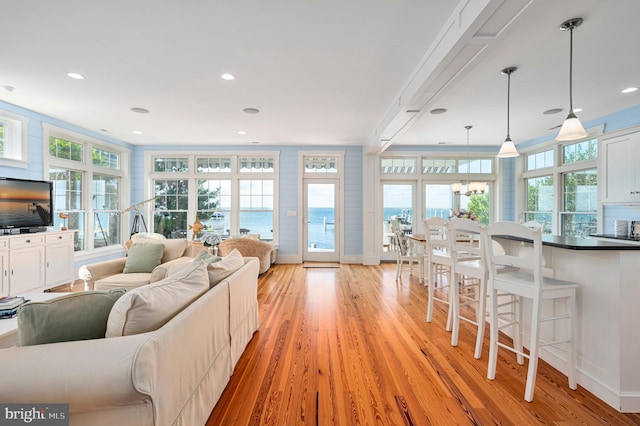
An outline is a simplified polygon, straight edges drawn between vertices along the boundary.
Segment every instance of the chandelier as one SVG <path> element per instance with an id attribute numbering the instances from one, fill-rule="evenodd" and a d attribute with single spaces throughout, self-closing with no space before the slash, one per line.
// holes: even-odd
<path id="1" fill-rule="evenodd" d="M 486 191 L 487 186 L 487 182 L 471 182 L 470 177 L 470 171 L 471 165 L 470 161 L 469 140 L 469 132 L 472 127 L 471 125 L 467 125 L 465 128 L 467 132 L 467 176 L 466 183 L 453 183 L 451 186 L 452 192 L 456 195 L 464 194 L 464 195 L 468 196 L 479 193 L 482 194 Z"/>

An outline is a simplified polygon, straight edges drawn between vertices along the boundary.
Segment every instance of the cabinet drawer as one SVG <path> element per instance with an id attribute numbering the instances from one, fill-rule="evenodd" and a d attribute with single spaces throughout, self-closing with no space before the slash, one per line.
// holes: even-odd
<path id="1" fill-rule="evenodd" d="M 46 244 L 50 244 L 66 242 L 72 242 L 73 240 L 74 234 L 72 233 L 63 233 L 65 234 L 60 234 L 46 235 Z"/>
<path id="2" fill-rule="evenodd" d="M 9 243 L 11 249 L 18 248 L 24 248 L 39 245 L 43 245 L 45 239 L 44 235 L 31 235 L 27 236 L 23 236 L 14 238 L 11 238 Z"/>

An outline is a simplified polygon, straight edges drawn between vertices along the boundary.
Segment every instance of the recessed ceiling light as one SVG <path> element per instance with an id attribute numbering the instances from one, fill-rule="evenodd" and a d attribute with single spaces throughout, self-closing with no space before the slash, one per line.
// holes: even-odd
<path id="1" fill-rule="evenodd" d="M 438 141 L 438 145 L 444 145 L 447 143 L 445 142 L 441 142 L 443 141 L 439 142 Z"/>
<path id="2" fill-rule="evenodd" d="M 108 133 L 109 131 L 106 129 L 102 128 L 103 129 L 98 129 L 102 132 Z"/>
<path id="3" fill-rule="evenodd" d="M 551 115 L 559 113 L 563 111 L 563 109 L 561 108 L 552 108 L 554 109 L 550 109 L 543 112 L 544 115 Z"/>
<path id="4" fill-rule="evenodd" d="M 257 108 L 244 108 L 243 111 L 244 112 L 248 114 L 256 114 L 260 112 Z"/>
<path id="5" fill-rule="evenodd" d="M 142 133 L 142 131 L 136 130 L 134 130 L 133 133 L 137 135 L 141 135 Z"/>
<path id="6" fill-rule="evenodd" d="M 132 109 L 131 107 L 131 111 L 142 114 L 146 114 L 150 112 L 148 109 L 137 107 L 133 107 Z"/>
<path id="7" fill-rule="evenodd" d="M 259 144 L 259 141 L 251 141 L 250 144 Z"/>
<path id="8" fill-rule="evenodd" d="M 621 93 L 627 94 L 625 93 L 631 93 L 636 91 L 639 89 L 636 87 L 628 87 L 621 91 Z"/>
<path id="9" fill-rule="evenodd" d="M 235 79 L 235 76 L 233 74 L 227 73 L 225 73 L 220 76 L 223 80 L 225 80 L 230 81 Z"/>
<path id="10" fill-rule="evenodd" d="M 574 108 L 573 111 L 575 113 L 581 112 L 584 110 L 581 108 Z"/>
<path id="11" fill-rule="evenodd" d="M 84 76 L 78 73 L 71 72 L 67 74 L 67 76 L 74 79 L 81 80 L 85 78 Z"/>
<path id="12" fill-rule="evenodd" d="M 237 132 L 239 135 L 244 135 L 248 132 L 244 131 L 241 130 Z"/>
<path id="13" fill-rule="evenodd" d="M 444 108 L 437 108 L 430 110 L 430 113 L 435 115 L 442 114 L 446 113 L 448 110 Z"/>
<path id="14" fill-rule="evenodd" d="M 15 91 L 15 87 L 9 85 L 6 85 L 2 86 L 4 90 L 8 92 L 12 92 Z"/>

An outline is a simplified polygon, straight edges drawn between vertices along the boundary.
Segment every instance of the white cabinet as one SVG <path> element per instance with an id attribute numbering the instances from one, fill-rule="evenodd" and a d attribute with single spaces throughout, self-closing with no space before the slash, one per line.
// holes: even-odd
<path id="1" fill-rule="evenodd" d="M 5 295 L 16 295 L 28 292 L 35 292 L 73 281 L 73 239 L 74 231 L 50 231 L 40 233 L 9 235 L 0 237 L 0 265 L 2 272 L 0 294 Z"/>
<path id="2" fill-rule="evenodd" d="M 640 167 L 638 163 L 640 160 L 640 132 L 636 132 L 616 137 L 603 141 L 601 158 L 604 169 L 602 197 L 602 202 L 609 203 L 619 203 L 640 202 Z"/>

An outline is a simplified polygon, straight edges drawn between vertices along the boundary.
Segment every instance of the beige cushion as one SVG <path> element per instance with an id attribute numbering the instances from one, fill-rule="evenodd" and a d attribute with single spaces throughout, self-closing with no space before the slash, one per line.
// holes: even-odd
<path id="1" fill-rule="evenodd" d="M 134 243 L 163 244 L 164 246 L 164 251 L 162 256 L 161 263 L 165 263 L 175 259 L 183 255 L 188 245 L 188 241 L 185 239 L 164 239 L 148 238 L 134 234 L 131 238 Z"/>
<path id="2" fill-rule="evenodd" d="M 94 287 L 97 290 L 107 290 L 113 288 L 124 288 L 127 290 L 131 290 L 138 287 L 149 284 L 151 275 L 150 273 L 127 273 L 129 274 L 120 273 L 103 278 L 95 282 Z"/>
<path id="3" fill-rule="evenodd" d="M 197 262 L 183 269 L 174 275 L 160 281 L 134 289 L 128 292 L 115 303 L 109 315 L 107 323 L 106 337 L 111 337 L 137 334 L 155 330 L 161 327 L 209 289 L 207 270 L 203 263 Z"/>
<path id="4" fill-rule="evenodd" d="M 160 244 L 138 243 L 134 243 L 129 250 L 123 272 L 124 274 L 133 273 L 150 273 L 154 268 L 160 264 L 164 249 L 164 245 Z"/>
<path id="5" fill-rule="evenodd" d="M 227 277 L 229 276 L 239 269 L 244 265 L 244 259 L 241 253 L 237 249 L 233 249 L 227 256 L 223 257 L 220 261 L 208 264 L 207 268 L 209 279 L 209 286 L 212 288 Z"/>
<path id="6" fill-rule="evenodd" d="M 105 291 L 86 291 L 72 293 L 42 302 L 29 302 L 20 307 L 17 320 L 19 345 L 24 346 L 89 339 L 103 338 L 105 335 L 108 317 L 113 305 L 126 291 L 121 288 Z"/>

